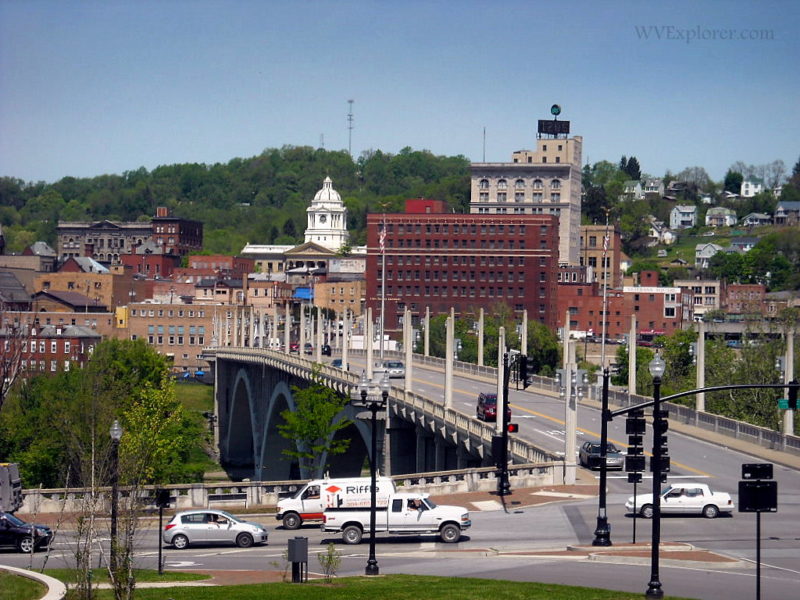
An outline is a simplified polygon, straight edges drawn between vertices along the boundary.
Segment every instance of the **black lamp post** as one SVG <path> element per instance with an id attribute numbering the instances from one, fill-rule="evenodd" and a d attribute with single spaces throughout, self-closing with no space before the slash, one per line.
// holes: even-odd
<path id="1" fill-rule="evenodd" d="M 665 370 L 665 362 L 658 353 L 649 364 L 649 370 L 653 380 L 653 442 L 651 463 L 653 503 L 651 552 L 651 575 L 646 594 L 647 598 L 663 598 L 663 593 L 659 572 L 660 516 L 660 492 L 662 468 L 662 451 L 661 436 L 664 430 L 660 406 L 660 393 L 661 379 Z"/>
<path id="2" fill-rule="evenodd" d="M 608 417 L 608 404 L 609 372 L 608 368 L 604 368 L 603 373 L 602 403 L 601 410 L 601 435 L 600 466 L 599 501 L 595 537 L 592 543 L 593 546 L 611 546 L 610 530 L 607 518 L 606 503 L 607 469 Z"/>
<path id="3" fill-rule="evenodd" d="M 112 573 L 116 573 L 117 567 L 117 531 L 118 509 L 119 449 L 119 444 L 123 431 L 117 419 L 114 421 L 109 431 L 112 445 L 112 453 L 111 458 L 112 462 L 111 469 L 112 484 L 111 505 L 110 542 L 110 556 L 109 563 Z"/>
<path id="4" fill-rule="evenodd" d="M 390 386 L 387 372 L 384 372 L 380 385 L 381 392 L 380 397 L 374 396 L 368 407 L 371 413 L 371 443 L 370 466 L 371 483 L 370 496 L 370 528 L 369 555 L 364 574 L 370 576 L 379 575 L 379 568 L 375 553 L 376 498 L 376 470 L 377 448 L 377 412 L 387 403 Z M 362 375 L 359 386 L 362 402 L 366 405 L 370 381 L 366 378 L 366 373 L 362 371 Z"/>

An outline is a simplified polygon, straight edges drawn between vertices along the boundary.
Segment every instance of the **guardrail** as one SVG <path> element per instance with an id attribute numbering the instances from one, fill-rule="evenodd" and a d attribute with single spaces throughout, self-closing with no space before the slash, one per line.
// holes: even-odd
<path id="1" fill-rule="evenodd" d="M 765 448 L 787 452 L 793 454 L 800 455 L 800 437 L 786 434 L 726 417 L 706 412 L 699 412 L 688 406 L 667 402 L 661 402 L 662 408 L 670 412 L 669 418 L 678 420 L 686 424 L 734 438 L 750 442 Z M 648 396 L 630 395 L 625 392 L 609 390 L 609 404 L 625 407 L 651 400 Z M 591 396 L 594 401 L 600 402 L 599 390 L 593 386 Z"/>
<path id="2" fill-rule="evenodd" d="M 274 506 L 280 497 L 296 492 L 306 481 L 294 481 L 218 483 L 214 484 L 180 484 L 164 486 L 170 493 L 170 507 L 177 510 L 208 507 L 243 509 Z M 489 491 L 497 488 L 496 468 L 487 467 L 449 471 L 398 475 L 392 477 L 398 487 L 411 492 L 426 492 L 432 495 L 439 495 L 475 491 Z M 18 512 L 25 514 L 48 513 L 81 513 L 87 505 L 96 505 L 100 513 L 107 514 L 110 510 L 111 488 L 32 489 L 23 491 L 23 504 Z M 560 480 L 559 472 L 562 465 L 550 462 L 510 465 L 508 470 L 513 488 L 558 484 Z M 134 499 L 144 511 L 155 510 L 156 487 L 140 488 L 134 496 L 128 488 L 120 487 L 120 503 L 128 506 Z M 89 497 L 94 494 L 101 496 L 101 502 L 89 502 Z"/>

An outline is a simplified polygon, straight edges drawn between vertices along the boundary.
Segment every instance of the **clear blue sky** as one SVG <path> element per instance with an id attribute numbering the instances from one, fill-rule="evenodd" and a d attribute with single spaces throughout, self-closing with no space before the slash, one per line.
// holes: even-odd
<path id="1" fill-rule="evenodd" d="M 761 164 L 782 158 L 790 169 L 800 155 L 800 6 L 796 0 L 755 2 L 726 1 L 658 2 L 610 1 L 441 1 L 165 0 L 107 1 L 0 0 L 0 174 L 32 181 L 54 181 L 66 175 L 85 177 L 184 162 L 220 163 L 287 144 L 319 146 L 323 135 L 326 149 L 348 148 L 347 99 L 354 99 L 353 154 L 372 148 L 394 153 L 406 146 L 481 161 L 485 126 L 487 161 L 508 161 L 512 151 L 534 146 L 536 119 L 547 117 L 550 105 L 559 102 L 574 134 L 584 136 L 584 161 L 618 160 L 621 155 L 637 155 L 644 171 L 658 176 L 698 164 L 719 180 L 733 161 Z M 724 39 L 731 29 L 736 37 L 765 34 L 773 39 Z M 698 33 L 718 39 L 686 39 Z"/>

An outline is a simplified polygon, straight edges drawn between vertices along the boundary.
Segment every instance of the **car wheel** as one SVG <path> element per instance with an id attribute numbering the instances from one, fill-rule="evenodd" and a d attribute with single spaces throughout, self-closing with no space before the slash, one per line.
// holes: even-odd
<path id="1" fill-rule="evenodd" d="M 461 536 L 461 532 L 459 526 L 452 524 L 447 524 L 442 527 L 440 533 L 441 540 L 446 543 L 453 543 L 458 542 Z"/>
<path id="2" fill-rule="evenodd" d="M 361 542 L 363 533 L 360 527 L 356 525 L 351 525 L 346 527 L 343 531 L 343 538 L 344 542 L 351 545 L 355 545 Z"/>
<path id="3" fill-rule="evenodd" d="M 708 505 L 703 508 L 703 516 L 710 519 L 715 518 L 719 515 L 719 510 L 717 506 L 713 505 Z"/>
<path id="4" fill-rule="evenodd" d="M 291 530 L 295 530 L 299 528 L 302 522 L 302 521 L 298 514 L 294 513 L 289 513 L 284 516 L 282 523 L 285 529 Z"/>
<path id="5" fill-rule="evenodd" d="M 252 546 L 254 542 L 253 538 L 250 534 L 246 533 L 242 533 L 237 536 L 236 541 L 236 545 L 241 548 L 248 548 Z"/>
<path id="6" fill-rule="evenodd" d="M 187 537 L 182 534 L 174 536 L 172 540 L 172 544 L 176 549 L 181 550 L 185 549 L 189 546 L 189 541 Z"/>
<path id="7" fill-rule="evenodd" d="M 643 518 L 650 519 L 653 517 L 654 511 L 653 506 L 649 504 L 646 504 L 641 507 L 640 513 Z"/>
<path id="8" fill-rule="evenodd" d="M 17 542 L 17 546 L 20 552 L 25 553 L 31 553 L 34 549 L 34 542 L 31 536 L 25 536 Z"/>

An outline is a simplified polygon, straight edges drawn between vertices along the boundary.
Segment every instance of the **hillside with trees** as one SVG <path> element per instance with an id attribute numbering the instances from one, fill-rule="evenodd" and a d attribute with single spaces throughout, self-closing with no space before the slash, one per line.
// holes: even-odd
<path id="1" fill-rule="evenodd" d="M 7 252 L 21 251 L 35 241 L 42 240 L 55 247 L 57 221 L 115 220 L 122 221 L 148 220 L 159 206 L 166 206 L 177 216 L 201 220 L 204 224 L 204 252 L 237 254 L 246 243 L 287 244 L 302 242 L 306 224 L 306 209 L 326 176 L 331 177 L 347 208 L 353 244 L 364 244 L 366 212 L 402 211 L 405 198 L 425 197 L 443 200 L 454 210 L 464 213 L 469 203 L 469 160 L 462 156 L 446 157 L 405 147 L 397 155 L 375 151 L 365 152 L 355 162 L 347 152 L 290 146 L 277 149 L 268 149 L 258 156 L 246 159 L 236 158 L 225 164 L 181 164 L 161 166 L 149 171 L 143 168 L 117 175 L 105 175 L 82 179 L 66 177 L 54 183 L 29 183 L 9 177 L 0 178 L 0 219 L 7 242 Z"/>

